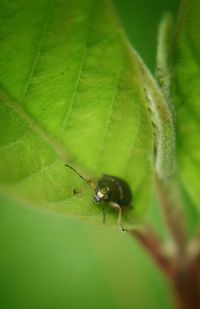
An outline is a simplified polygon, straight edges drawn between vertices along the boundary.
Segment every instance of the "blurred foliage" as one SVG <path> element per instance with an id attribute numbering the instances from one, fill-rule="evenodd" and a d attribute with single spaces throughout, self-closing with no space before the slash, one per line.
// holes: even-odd
<path id="1" fill-rule="evenodd" d="M 176 107 L 177 147 L 177 160 L 182 183 L 190 199 L 198 211 L 200 208 L 200 201 L 199 178 L 200 162 L 199 139 L 200 125 L 199 127 L 200 111 L 199 106 L 200 86 L 199 62 L 200 56 L 200 43 L 199 38 L 200 22 L 199 18 L 200 8 L 200 1 L 193 0 L 189 1 L 184 1 L 181 12 L 181 17 L 179 20 L 178 27 L 175 39 L 175 48 L 173 54 L 173 101 Z"/>
<path id="2" fill-rule="evenodd" d="M 179 4 L 179 0 L 155 0 L 151 1 L 143 0 L 115 0 L 124 26 L 131 42 L 141 55 L 148 67 L 154 72 L 156 63 L 157 35 L 158 26 L 160 22 L 162 16 L 167 12 L 172 12 L 175 17 Z"/>
<path id="3" fill-rule="evenodd" d="M 0 215 L 1 220 L 0 229 L 0 255 L 1 308 L 60 308 L 126 308 L 160 308 L 161 302 L 164 309 L 170 308 L 170 299 L 167 284 L 163 276 L 155 267 L 141 248 L 126 235 L 109 229 L 93 227 L 68 220 L 62 217 L 34 211 L 30 209 L 24 209 L 5 200 L 1 202 Z"/>
<path id="4" fill-rule="evenodd" d="M 155 267 L 141 248 L 125 235 L 117 231 L 89 226 L 47 213 L 24 208 L 2 197 L 0 211 L 0 242 L 1 308 L 94 308 L 141 308 L 154 309 L 162 307 L 167 309 L 172 307 L 171 296 L 166 280 Z M 154 70 L 157 26 L 163 11 L 170 8 L 174 13 L 177 8 L 178 1 L 154 1 L 150 3 L 146 0 L 124 1 L 117 0 L 117 5 L 130 39 L 152 70 Z"/>

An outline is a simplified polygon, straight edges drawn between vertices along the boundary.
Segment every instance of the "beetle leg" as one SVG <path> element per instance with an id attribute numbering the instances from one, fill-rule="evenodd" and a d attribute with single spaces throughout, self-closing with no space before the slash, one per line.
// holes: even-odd
<path id="1" fill-rule="evenodd" d="M 125 229 L 122 225 L 122 221 L 121 223 L 122 219 L 122 209 L 123 208 L 119 207 L 118 220 L 118 224 L 121 229 L 122 232 L 127 232 L 128 230 L 129 229 Z"/>
<path id="2" fill-rule="evenodd" d="M 106 206 L 103 206 L 103 222 L 104 224 L 106 220 L 105 207 Z"/>
<path id="3" fill-rule="evenodd" d="M 118 204 L 114 202 L 109 202 L 109 206 L 113 208 L 117 208 L 118 210 L 118 224 L 121 229 L 122 232 L 125 232 L 129 230 L 127 229 L 125 229 L 122 225 L 122 221 L 121 223 L 122 219 L 122 209 L 119 204 Z"/>
<path id="4" fill-rule="evenodd" d="M 111 201 L 110 200 L 109 205 L 111 208 L 115 208 L 119 209 L 120 207 L 120 205 L 115 202 Z"/>

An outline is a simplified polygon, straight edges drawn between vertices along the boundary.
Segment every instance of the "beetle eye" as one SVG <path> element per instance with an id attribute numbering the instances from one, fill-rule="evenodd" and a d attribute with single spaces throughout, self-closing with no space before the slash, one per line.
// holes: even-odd
<path id="1" fill-rule="evenodd" d="M 93 197 L 95 202 L 99 202 L 101 199 L 99 195 L 97 194 L 95 194 L 94 197 Z"/>
<path id="2" fill-rule="evenodd" d="M 105 194 L 104 195 L 103 199 L 106 200 L 110 199 L 109 198 L 109 194 L 107 193 Z"/>

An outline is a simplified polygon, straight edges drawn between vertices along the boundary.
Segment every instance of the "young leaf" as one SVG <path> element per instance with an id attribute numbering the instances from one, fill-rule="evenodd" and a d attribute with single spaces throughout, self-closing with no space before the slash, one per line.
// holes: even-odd
<path id="1" fill-rule="evenodd" d="M 200 1 L 193 0 L 189 1 L 183 1 L 180 13 L 178 27 L 176 34 L 173 56 L 173 99 L 176 108 L 177 124 L 177 158 L 180 175 L 183 184 L 194 204 L 199 208 L 200 206 L 200 192 L 199 188 L 200 170 L 200 156 L 199 139 L 200 125 L 199 121 L 200 117 L 199 101 L 200 93 L 200 61 L 200 43 L 199 39 L 200 23 Z"/>
<path id="2" fill-rule="evenodd" d="M 64 164 L 70 164 L 86 177 L 97 178 L 103 173 L 122 177 L 129 183 L 134 196 L 132 208 L 127 213 L 129 222 L 142 215 L 148 203 L 151 189 L 153 141 L 152 126 L 142 82 L 139 61 L 130 48 L 114 9 L 109 0 L 96 1 L 92 0 L 53 0 L 27 0 L 2 2 L 1 6 L 0 37 L 1 41 L 0 54 L 0 118 L 0 177 L 1 189 L 5 194 L 10 195 L 24 203 L 36 207 L 45 208 L 94 223 L 102 223 L 102 208 L 92 202 L 92 189 L 71 170 L 66 168 Z M 106 224 L 116 224 L 117 211 L 106 209 Z"/>

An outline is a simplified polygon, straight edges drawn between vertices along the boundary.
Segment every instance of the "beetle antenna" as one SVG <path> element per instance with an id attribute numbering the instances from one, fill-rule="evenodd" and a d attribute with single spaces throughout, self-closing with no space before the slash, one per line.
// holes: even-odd
<path id="1" fill-rule="evenodd" d="M 78 171 L 71 166 L 67 164 L 64 165 L 72 170 L 82 179 L 93 189 L 93 188 L 90 181 L 85 178 L 80 174 L 79 173 Z"/>

